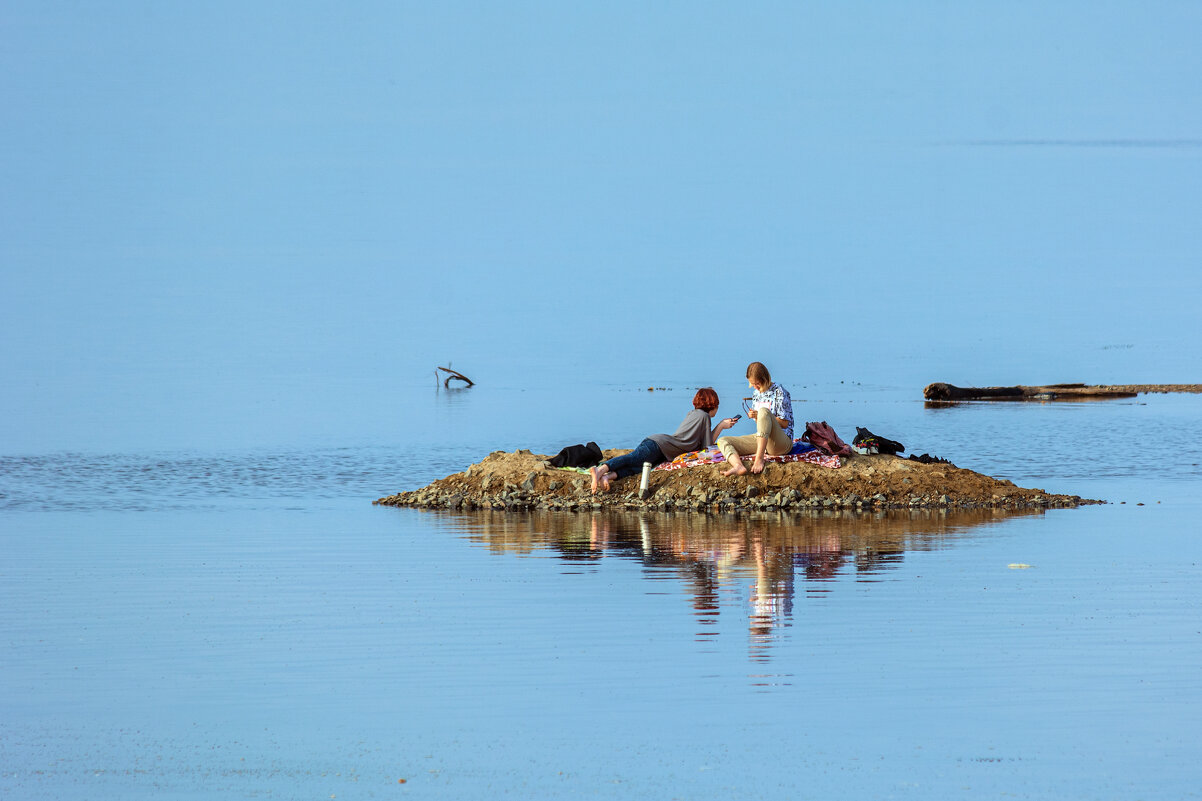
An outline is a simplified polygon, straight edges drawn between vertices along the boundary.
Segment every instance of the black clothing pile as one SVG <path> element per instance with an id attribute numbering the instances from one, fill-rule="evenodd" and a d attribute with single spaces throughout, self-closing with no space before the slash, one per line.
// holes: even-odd
<path id="1" fill-rule="evenodd" d="M 591 467 L 600 463 L 603 459 L 603 454 L 597 443 L 590 441 L 587 445 L 578 444 L 565 447 L 554 457 L 549 460 L 549 464 L 554 467 Z"/>
<path id="2" fill-rule="evenodd" d="M 899 442 L 876 435 L 865 428 L 857 427 L 857 434 L 853 441 L 853 446 L 862 453 L 875 453 L 895 455 L 905 450 L 905 446 Z"/>

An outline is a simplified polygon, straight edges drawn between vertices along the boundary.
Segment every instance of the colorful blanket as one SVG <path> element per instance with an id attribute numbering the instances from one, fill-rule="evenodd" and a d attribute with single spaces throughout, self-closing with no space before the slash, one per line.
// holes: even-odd
<path id="1" fill-rule="evenodd" d="M 813 446 L 798 439 L 794 441 L 794 446 L 789 454 L 775 456 L 769 455 L 765 457 L 765 462 L 804 462 L 835 469 L 842 467 L 839 457 L 822 453 Z M 726 462 L 725 458 L 716 447 L 704 450 L 685 453 L 668 462 L 662 463 L 653 469 L 657 470 L 672 470 Z M 754 460 L 754 455 L 742 456 L 742 460 Z"/>

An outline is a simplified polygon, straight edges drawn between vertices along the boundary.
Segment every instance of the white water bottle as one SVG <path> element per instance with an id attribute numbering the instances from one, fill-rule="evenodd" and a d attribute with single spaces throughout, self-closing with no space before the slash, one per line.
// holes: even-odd
<path id="1" fill-rule="evenodd" d="M 649 462 L 644 462 L 643 465 L 639 491 L 640 497 L 644 497 L 648 491 L 649 478 L 653 465 Z"/>

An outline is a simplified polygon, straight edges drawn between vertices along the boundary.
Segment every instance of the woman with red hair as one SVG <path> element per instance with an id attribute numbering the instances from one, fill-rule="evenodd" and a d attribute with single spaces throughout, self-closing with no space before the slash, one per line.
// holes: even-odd
<path id="1" fill-rule="evenodd" d="M 715 415 L 719 405 L 718 394 L 709 387 L 698 390 L 693 399 L 694 410 L 688 413 L 674 434 L 655 434 L 646 438 L 628 454 L 616 457 L 590 469 L 593 494 L 599 489 L 608 490 L 610 482 L 640 472 L 645 461 L 655 465 L 670 460 L 683 453 L 710 447 L 721 432 L 732 427 L 735 423 L 734 419 L 727 418 L 720 421 L 711 429 L 710 422 Z"/>

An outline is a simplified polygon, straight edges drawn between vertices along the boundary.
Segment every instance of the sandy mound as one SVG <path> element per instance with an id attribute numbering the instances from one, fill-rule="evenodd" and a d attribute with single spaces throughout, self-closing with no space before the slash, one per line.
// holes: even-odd
<path id="1" fill-rule="evenodd" d="M 709 510 L 799 508 L 872 508 L 876 509 L 944 507 L 967 508 L 995 507 L 1012 508 L 1069 507 L 1102 502 L 1018 487 L 1011 482 L 945 464 L 926 464 L 886 455 L 843 457 L 843 467 L 834 469 L 803 463 L 769 463 L 763 474 L 728 478 L 721 475 L 723 464 L 652 473 L 646 498 L 638 498 L 638 475 L 614 483 L 610 492 L 591 495 L 586 474 L 552 468 L 545 462 L 549 457 L 522 449 L 511 453 L 498 451 L 460 473 L 452 474 L 416 491 L 397 493 L 374 502 L 382 505 L 458 509 L 590 509 L 618 507 L 705 511 Z M 606 459 L 629 451 L 606 450 Z"/>

